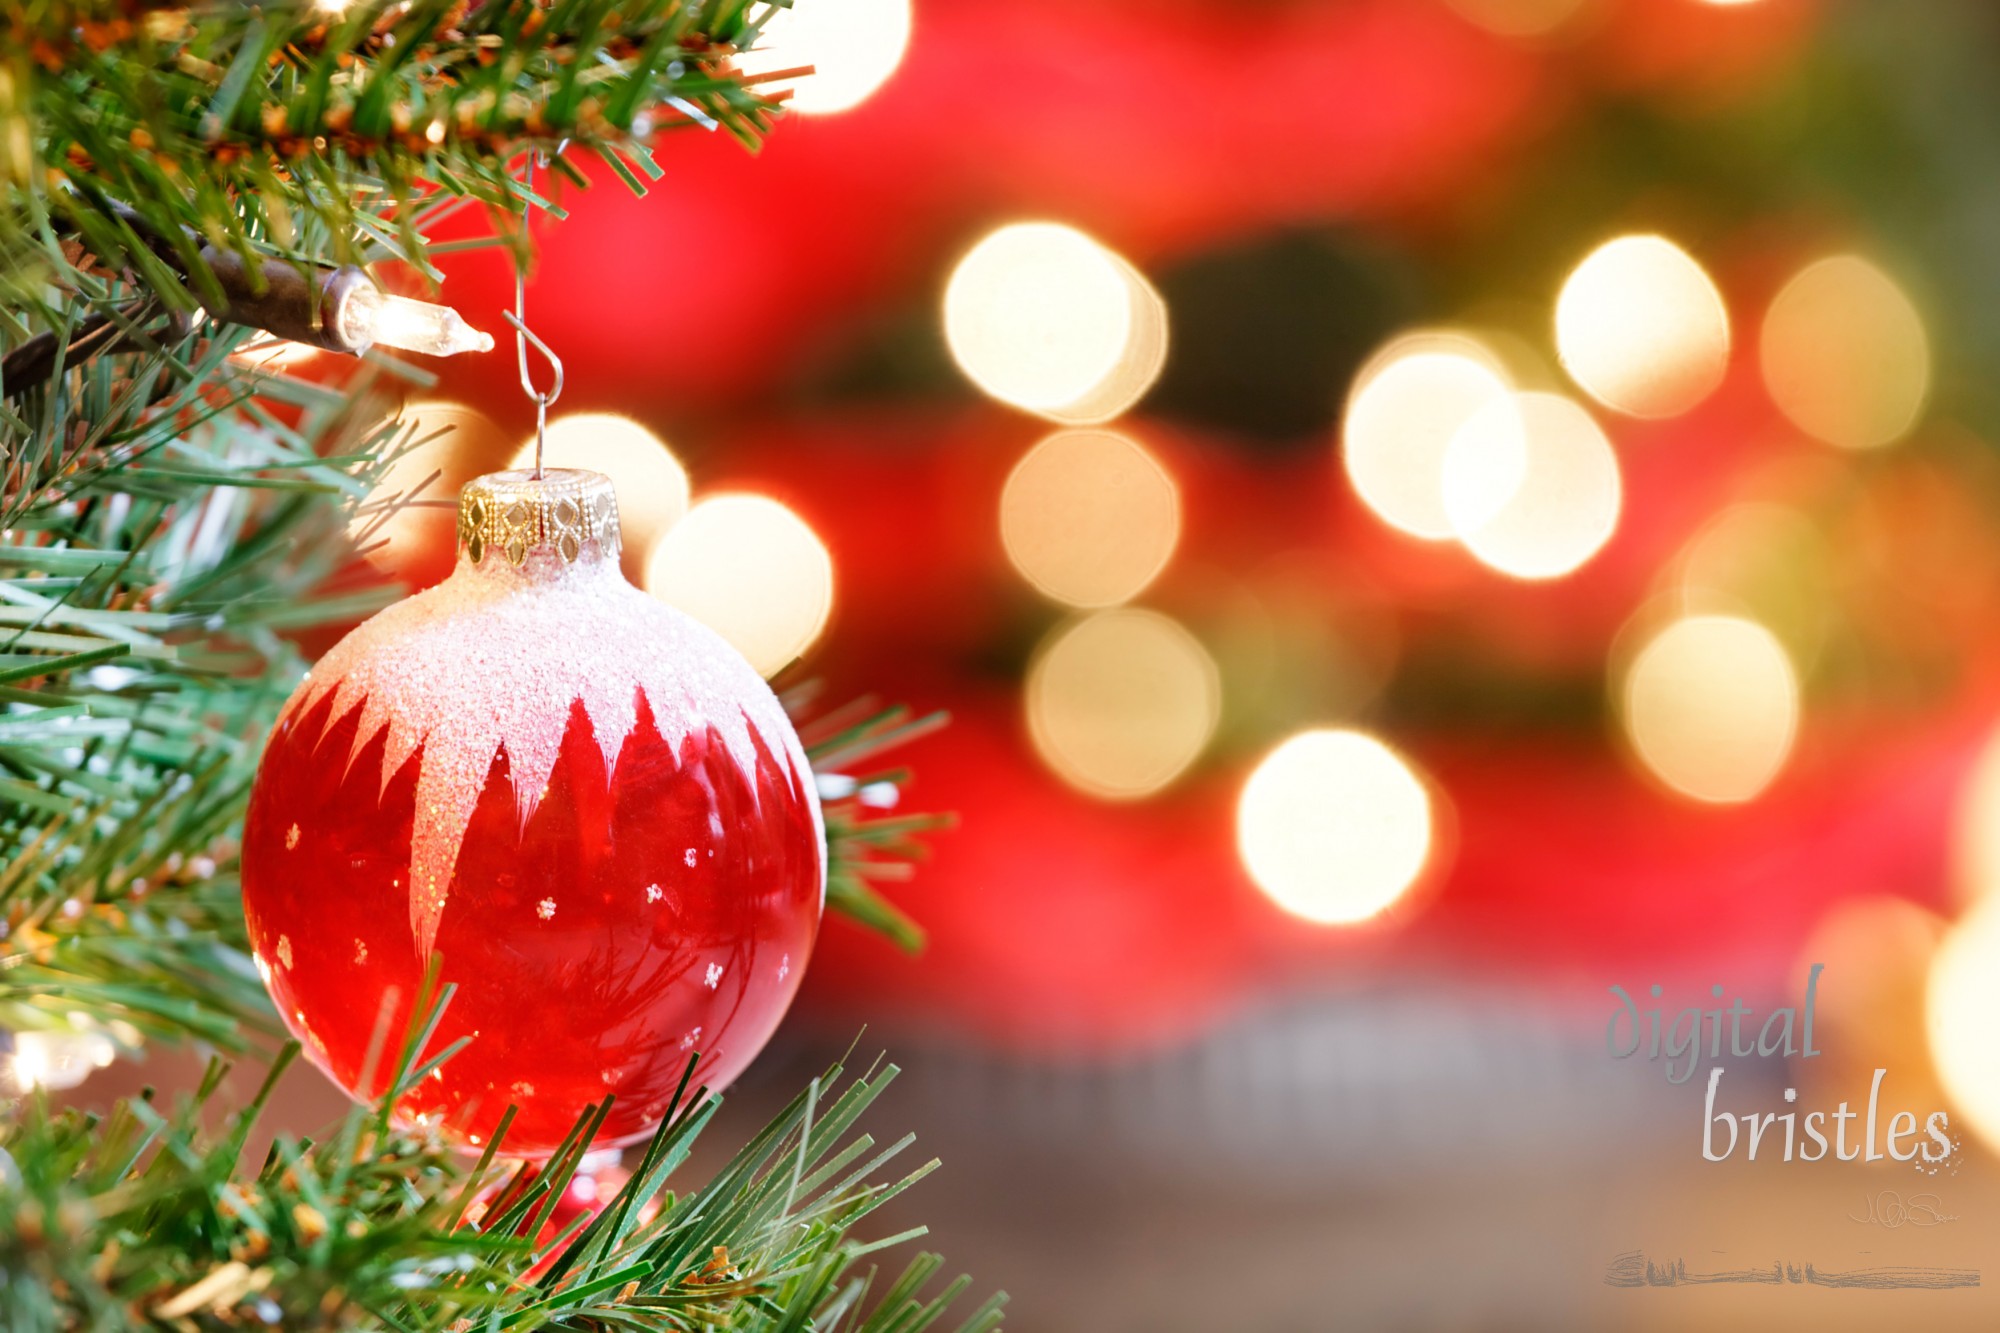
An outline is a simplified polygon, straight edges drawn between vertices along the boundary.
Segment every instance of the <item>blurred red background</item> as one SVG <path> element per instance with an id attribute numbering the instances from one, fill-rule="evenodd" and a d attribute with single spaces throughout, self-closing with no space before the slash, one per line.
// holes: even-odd
<path id="1" fill-rule="evenodd" d="M 962 814 L 911 886 L 891 890 L 932 936 L 914 959 L 839 922 L 829 927 L 807 993 L 815 1012 L 936 1024 L 1027 1049 L 1120 1050 L 1183 1039 L 1274 988 L 1417 968 L 1499 974 L 1559 993 L 1730 967 L 1776 989 L 1829 903 L 1880 892 L 1949 908 L 1955 803 L 1995 713 L 1996 469 L 1941 352 L 1931 416 L 1910 441 L 1863 458 L 1807 439 L 1771 403 L 1757 370 L 1757 315 L 1798 265 L 1833 248 L 1910 246 L 1809 167 L 1780 171 L 1830 20 L 1815 3 L 1600 0 L 1535 40 L 1480 26 L 1505 4 L 959 1 L 918 5 L 910 49 L 891 80 L 855 111 L 788 120 L 759 156 L 691 127 L 659 137 L 660 182 L 638 199 L 600 169 L 540 237 L 529 318 L 567 364 L 564 409 L 616 410 L 662 435 L 703 493 L 749 489 L 782 499 L 826 542 L 837 579 L 831 627 L 790 676 L 953 714 L 952 727 L 910 749 L 914 806 Z M 1119 427 L 1143 441 L 1179 483 L 1184 526 L 1174 561 L 1143 598 L 1188 625 L 1223 666 L 1221 728 L 1191 771 L 1157 797 L 1107 804 L 1064 786 L 1034 753 L 1019 684 L 1037 638 L 1061 617 L 1010 568 L 996 514 L 1008 470 L 1048 427 L 976 394 L 949 363 L 936 309 L 954 262 L 986 230 L 1022 218 L 1081 226 L 1150 276 L 1166 297 L 1174 337 L 1165 378 Z M 1672 234 L 1715 275 L 1737 327 L 1726 382 L 1704 404 L 1668 421 L 1598 416 L 1617 448 L 1626 498 L 1615 536 L 1573 577 L 1534 584 L 1501 578 L 1454 546 L 1412 542 L 1373 517 L 1341 475 L 1338 410 L 1365 355 L 1399 329 L 1476 317 L 1548 352 L 1547 311 L 1565 270 L 1611 234 Z M 1782 773 L 1755 801 L 1718 807 L 1678 797 L 1632 762 L 1611 712 L 1606 672 L 1623 628 L 1660 594 L 1683 549 L 1730 505 L 1755 501 L 1800 511 L 1820 532 L 1835 630 L 1808 674 L 1802 734 Z M 1429 775 L 1441 816 L 1418 889 L 1364 926 L 1331 928 L 1290 917 L 1257 891 L 1236 850 L 1233 804 L 1256 758 L 1297 727 L 1356 722 L 1389 737 Z M 531 426 L 508 355 L 453 361 L 436 389 L 501 423 L 474 451 L 497 467 Z M 477 326 L 498 330 L 513 280 L 498 251 L 452 256 L 443 293 Z M 441 574 L 441 548 L 403 572 Z"/>

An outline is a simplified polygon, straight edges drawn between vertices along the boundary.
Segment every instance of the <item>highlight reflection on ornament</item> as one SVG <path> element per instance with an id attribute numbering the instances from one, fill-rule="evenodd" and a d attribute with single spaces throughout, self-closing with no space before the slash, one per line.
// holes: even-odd
<path id="1" fill-rule="evenodd" d="M 700 1081 L 726 1085 L 769 1039 L 796 989 L 816 934 L 824 893 L 823 835 L 811 771 L 783 709 L 747 662 L 711 631 L 632 587 L 619 573 L 609 481 L 595 474 L 551 469 L 542 480 L 517 471 L 476 479 L 462 494 L 460 564 L 447 582 L 382 612 L 333 649 L 287 704 L 260 767 L 246 827 L 242 882 L 252 944 L 279 1010 L 315 1061 L 351 1094 L 373 1096 L 361 1073 L 387 995 L 400 1032 L 433 952 L 458 991 L 440 1025 L 437 1047 L 463 1036 L 472 1042 L 399 1103 L 401 1115 L 434 1117 L 448 1134 L 485 1138 L 510 1102 L 520 1107 L 508 1150 L 531 1157 L 554 1148 L 586 1104 L 617 1096 L 603 1135 L 610 1144 L 642 1136 L 664 1112 L 691 1053 L 700 1052 Z"/>

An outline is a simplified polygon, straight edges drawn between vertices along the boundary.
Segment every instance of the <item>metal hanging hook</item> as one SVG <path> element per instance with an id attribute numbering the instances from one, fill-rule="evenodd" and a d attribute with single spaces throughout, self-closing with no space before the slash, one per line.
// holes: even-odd
<path id="1" fill-rule="evenodd" d="M 538 480 L 543 476 L 543 455 L 548 409 L 561 395 L 564 385 L 564 368 L 561 360 L 543 339 L 529 328 L 515 312 L 505 311 L 502 316 L 516 331 L 521 383 L 525 393 L 535 402 L 537 413 L 533 475 Z M 548 362 L 553 372 L 553 383 L 548 391 L 542 392 L 534 387 L 529 373 L 526 356 L 526 345 L 530 341 Z"/>
<path id="2" fill-rule="evenodd" d="M 542 478 L 548 408 L 561 396 L 564 384 L 564 365 L 551 347 L 527 326 L 525 306 L 526 269 L 516 265 L 515 309 L 502 315 L 516 330 L 516 345 L 520 384 L 524 392 L 537 406 L 533 477 L 538 480 Z M 529 156 L 523 172 L 522 226 L 525 234 L 528 227 L 531 206 L 525 192 L 531 192 L 536 166 L 548 166 L 551 159 L 546 151 L 537 149 Z M 531 342 L 553 369 L 553 384 L 545 393 L 536 388 L 528 361 L 527 349 Z M 554 155 L 559 156 L 569 144 L 567 139 L 558 142 Z"/>

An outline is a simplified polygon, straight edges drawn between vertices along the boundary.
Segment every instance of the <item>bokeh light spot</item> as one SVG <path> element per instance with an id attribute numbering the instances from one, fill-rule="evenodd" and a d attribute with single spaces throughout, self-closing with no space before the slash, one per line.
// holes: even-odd
<path id="1" fill-rule="evenodd" d="M 1123 609 L 1096 613 L 1056 630 L 1037 652 L 1026 677 L 1026 710 L 1032 742 L 1047 765 L 1072 787 L 1105 799 L 1130 800 L 1153 794 L 1168 785 L 1194 762 L 1214 732 L 1220 709 L 1220 676 L 1211 657 L 1191 633 L 1171 618 L 1147 610 Z"/>
<path id="2" fill-rule="evenodd" d="M 1826 907 L 1793 964 L 1792 999 L 1795 1006 L 1805 1003 L 1815 963 L 1824 969 L 1813 994 L 1817 1016 L 1817 1045 L 1826 1062 L 1818 1081 L 1828 1088 L 1852 1088 L 1857 1081 L 1865 1087 L 1875 1067 L 1892 1068 L 1906 1104 L 1938 1105 L 1942 1102 L 1925 1047 L 1925 993 L 1932 964 L 1946 932 L 1944 919 L 1926 908 L 1897 896 L 1868 893 L 1842 899 Z"/>
<path id="3" fill-rule="evenodd" d="M 1726 373 L 1730 346 L 1729 320 L 1721 294 L 1708 274 L 1685 251 L 1659 236 L 1628 236 L 1606 243 L 1585 259 L 1565 280 L 1556 306 L 1556 340 L 1561 361 L 1577 384 L 1606 407 L 1640 417 L 1668 417 L 1687 411 L 1713 392 Z"/>
<path id="4" fill-rule="evenodd" d="M 1092 424 L 1116 417 L 1139 399 L 1158 376 L 1167 350 L 1165 303 L 1129 263 L 1084 233 L 1063 225 L 1037 222 L 1008 225 L 986 236 L 957 263 L 943 299 L 947 342 L 958 365 L 982 390 L 1004 402 L 1068 424 Z"/>
<path id="5" fill-rule="evenodd" d="M 763 675 L 770 676 L 802 654 L 823 631 L 832 609 L 833 579 L 831 555 L 814 531 L 786 506 L 765 496 L 726 493 L 701 501 L 656 546 L 645 568 L 646 591 L 710 626 L 737 648 Z"/>
<path id="6" fill-rule="evenodd" d="M 1935 957 L 1926 991 L 1926 1024 L 1934 1067 L 1954 1110 L 1991 1149 L 2000 1150 L 2000 1043 L 1994 1040 L 1994 1015 L 2000 1012 L 2000 899 L 1991 899 L 1973 908 L 1949 933 Z"/>
<path id="7" fill-rule="evenodd" d="M 1343 422 L 1343 464 L 1352 485 L 1365 504 L 1391 526 L 1422 539 L 1439 540 L 1455 535 L 1442 498 L 1444 457 L 1455 434 L 1483 408 L 1507 397 L 1510 388 L 1495 364 L 1474 342 L 1460 348 L 1447 340 L 1398 340 L 1365 367 L 1350 394 Z"/>
<path id="8" fill-rule="evenodd" d="M 1741 803 L 1757 797 L 1774 780 L 1791 752 L 1799 721 L 1799 686 L 1793 664 L 1775 634 L 1756 622 L 1734 616 L 1696 615 L 1674 620 L 1647 641 L 1629 664 L 1622 691 L 1625 731 L 1645 767 L 1673 790 L 1706 803 Z"/>
<path id="9" fill-rule="evenodd" d="M 1244 865 L 1257 885 L 1286 912 L 1320 924 L 1352 924 L 1376 915 L 1402 896 L 1418 878 L 1431 854 L 1434 838 L 1431 800 L 1424 783 L 1405 759 L 1374 738 L 1350 730 L 1313 730 L 1292 737 L 1269 754 L 1252 773 L 1241 794 L 1237 812 L 1238 847 Z"/>
<path id="10" fill-rule="evenodd" d="M 1911 300 L 1886 273 L 1859 256 L 1845 255 L 1819 260 L 1795 275 L 1773 301 L 1762 328 L 1761 371 L 1772 400 L 1792 423 L 1812 437 L 1847 449 L 1879 447 L 1901 438 L 1915 425 L 1930 387 L 1930 346 L 1919 314 Z"/>
<path id="11" fill-rule="evenodd" d="M 1604 433 L 1581 406 L 1559 395 L 1525 392 L 1489 402 L 1465 422 L 1445 451 L 1442 488 L 1444 509 L 1457 536 L 1478 560 L 1501 573 L 1525 580 L 1552 579 L 1570 573 L 1590 559 L 1614 533 L 1620 512 L 1622 488 L 1616 455 Z"/>
<path id="12" fill-rule="evenodd" d="M 810 0 L 772 13 L 753 49 L 736 57 L 737 68 L 748 77 L 811 65 L 811 75 L 757 84 L 759 91 L 791 90 L 787 108 L 809 115 L 834 114 L 860 105 L 891 77 L 903 59 L 912 32 L 911 0 Z"/>
<path id="13" fill-rule="evenodd" d="M 105 1033 L 92 1031 L 69 1032 L 31 1029 L 12 1034 L 12 1051 L 4 1059 L 5 1078 L 0 1078 L 0 1091 L 23 1094 L 38 1088 L 55 1092 L 77 1087 L 98 1070 L 108 1067 L 116 1057 L 116 1046 Z"/>
<path id="14" fill-rule="evenodd" d="M 1105 430 L 1070 430 L 1043 439 L 1014 467 L 1001 497 L 1001 534 L 1007 554 L 1021 575 L 1050 598 L 1080 607 L 1104 607 L 1127 601 L 1149 585 L 1170 559 L 1180 533 L 1179 490 L 1162 464 L 1135 440 Z"/>
<path id="15" fill-rule="evenodd" d="M 1971 903 L 2000 897 L 2000 729 L 1996 729 L 1986 742 L 1960 789 L 1954 823 L 1953 856 L 1954 886 L 1960 901 Z"/>

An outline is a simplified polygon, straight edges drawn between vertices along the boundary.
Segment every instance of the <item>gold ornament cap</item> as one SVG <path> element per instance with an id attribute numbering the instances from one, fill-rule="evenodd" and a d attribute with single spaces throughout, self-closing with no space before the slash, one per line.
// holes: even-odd
<path id="1" fill-rule="evenodd" d="M 616 560 L 622 546 L 617 503 L 611 479 L 588 470 L 548 468 L 538 473 L 524 469 L 485 474 L 466 483 L 460 491 L 457 528 L 458 547 L 475 565 L 496 554 L 518 567 L 537 549 L 549 549 L 565 563 L 575 562 L 593 540 L 600 557 Z"/>

